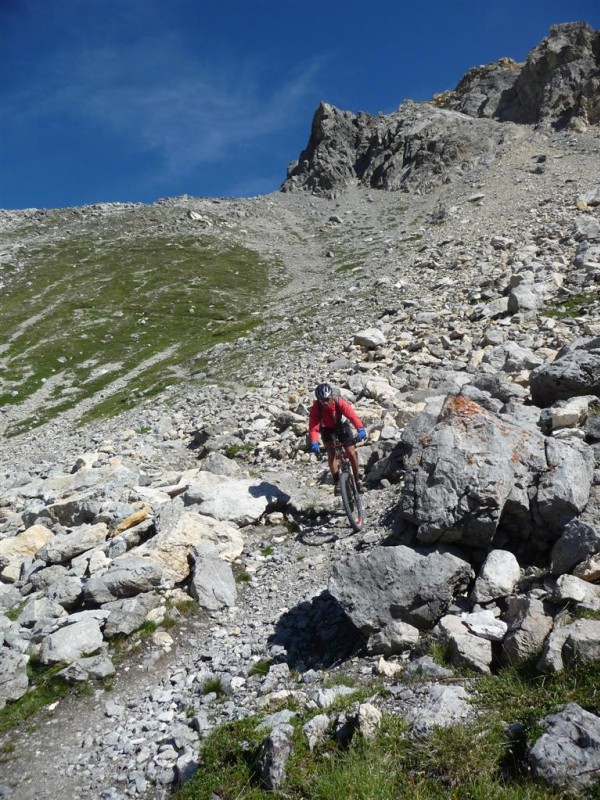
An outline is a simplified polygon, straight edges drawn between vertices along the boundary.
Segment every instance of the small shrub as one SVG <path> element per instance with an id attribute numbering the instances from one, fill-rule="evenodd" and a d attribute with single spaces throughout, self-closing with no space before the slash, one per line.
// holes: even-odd
<path id="1" fill-rule="evenodd" d="M 252 451 L 253 447 L 250 443 L 248 443 L 241 445 L 231 445 L 227 447 L 224 453 L 227 458 L 232 459 L 243 455 Z"/>
<path id="2" fill-rule="evenodd" d="M 253 664 L 250 668 L 248 672 L 248 676 L 258 675 L 265 676 L 268 674 L 270 667 L 270 662 L 266 660 L 262 659 Z"/>
<path id="3" fill-rule="evenodd" d="M 202 691 L 205 695 L 213 693 L 220 697 L 224 694 L 223 686 L 220 678 L 214 677 L 215 678 L 210 678 L 205 681 L 202 687 Z"/>
<path id="4" fill-rule="evenodd" d="M 14 622 L 18 619 L 25 606 L 27 601 L 23 601 L 17 605 L 4 611 L 5 616 L 11 621 Z"/>
<path id="5" fill-rule="evenodd" d="M 153 633 L 157 630 L 157 624 L 151 621 L 146 621 L 139 627 L 135 633 L 141 640 L 146 640 L 151 637 Z"/>
<path id="6" fill-rule="evenodd" d="M 186 617 L 192 616 L 193 614 L 197 612 L 199 607 L 196 601 L 190 598 L 190 599 L 181 600 L 177 601 L 173 604 L 174 608 L 181 614 Z"/>

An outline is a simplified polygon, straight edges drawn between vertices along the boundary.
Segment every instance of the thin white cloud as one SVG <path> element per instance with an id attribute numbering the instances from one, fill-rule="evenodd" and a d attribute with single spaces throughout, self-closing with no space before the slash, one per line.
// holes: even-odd
<path id="1" fill-rule="evenodd" d="M 207 163 L 218 162 L 233 151 L 288 128 L 305 115 L 305 104 L 314 89 L 315 77 L 323 65 L 317 61 L 290 69 L 287 74 L 255 60 L 235 63 L 207 64 L 199 56 L 186 50 L 174 34 L 161 39 L 147 38 L 125 46 L 62 52 L 42 67 L 34 83 L 9 101 L 13 122 L 44 125 L 45 120 L 62 118 L 68 126 L 85 128 L 90 124 L 127 139 L 133 147 L 153 152 L 163 165 L 164 176 L 175 177 Z"/>

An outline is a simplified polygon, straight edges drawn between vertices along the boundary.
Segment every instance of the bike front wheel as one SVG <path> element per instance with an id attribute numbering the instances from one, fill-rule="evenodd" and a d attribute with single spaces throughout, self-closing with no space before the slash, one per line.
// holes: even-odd
<path id="1" fill-rule="evenodd" d="M 348 520 L 353 530 L 357 532 L 361 530 L 364 524 L 364 512 L 361 497 L 355 480 L 353 474 L 340 471 L 339 482 L 342 501 Z"/>

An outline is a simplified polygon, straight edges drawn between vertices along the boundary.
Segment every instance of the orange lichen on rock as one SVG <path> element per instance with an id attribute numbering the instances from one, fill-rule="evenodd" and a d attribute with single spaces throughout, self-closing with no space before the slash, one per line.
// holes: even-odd
<path id="1" fill-rule="evenodd" d="M 464 416 L 474 416 L 480 414 L 483 410 L 481 406 L 470 400 L 460 395 L 453 395 L 448 397 L 446 406 L 449 413 Z"/>

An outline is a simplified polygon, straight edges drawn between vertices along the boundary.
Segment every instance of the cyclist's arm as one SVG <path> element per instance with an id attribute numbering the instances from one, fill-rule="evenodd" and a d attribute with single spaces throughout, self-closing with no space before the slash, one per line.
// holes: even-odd
<path id="1" fill-rule="evenodd" d="M 320 423 L 320 417 L 319 410 L 317 406 L 313 404 L 310 410 L 309 415 L 309 442 L 311 443 L 319 441 Z"/>
<path id="2" fill-rule="evenodd" d="M 339 409 L 343 414 L 352 424 L 357 430 L 365 427 L 360 418 L 350 403 L 349 403 L 342 398 L 338 400 Z"/>

